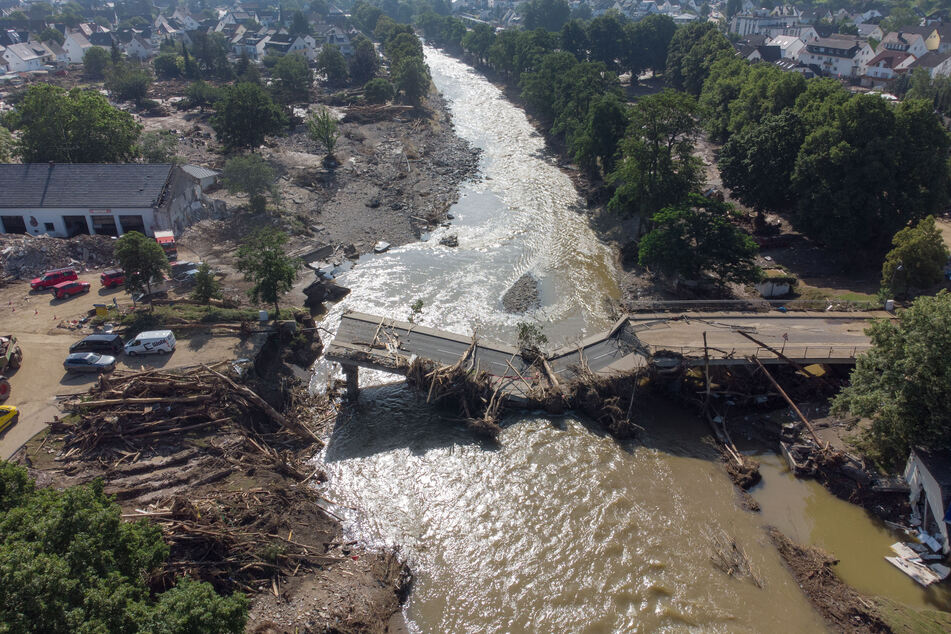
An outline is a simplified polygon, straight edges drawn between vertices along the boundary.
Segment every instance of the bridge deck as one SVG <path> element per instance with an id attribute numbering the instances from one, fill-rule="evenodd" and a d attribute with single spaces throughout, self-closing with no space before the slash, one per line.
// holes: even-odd
<path id="1" fill-rule="evenodd" d="M 773 351 L 746 338 L 740 332 L 747 332 L 761 342 L 802 364 L 852 364 L 856 356 L 869 348 L 869 340 L 863 331 L 871 319 L 890 315 L 883 313 L 705 313 L 701 315 L 640 314 L 623 317 L 608 331 L 584 339 L 578 345 L 557 350 L 548 358 L 553 372 L 561 378 L 570 379 L 582 356 L 592 372 L 607 373 L 629 371 L 646 364 L 650 356 L 664 350 L 680 354 L 688 365 L 702 365 L 704 361 L 704 332 L 711 365 L 746 365 L 752 356 L 767 364 L 784 362 Z M 325 357 L 339 363 L 402 373 L 414 357 L 429 359 L 441 365 L 453 365 L 471 345 L 472 338 L 414 324 L 356 312 L 346 312 Z M 487 372 L 499 381 L 504 392 L 515 398 L 528 396 L 528 382 L 545 382 L 544 378 L 525 362 L 514 347 L 479 341 L 473 353 L 473 367 Z"/>

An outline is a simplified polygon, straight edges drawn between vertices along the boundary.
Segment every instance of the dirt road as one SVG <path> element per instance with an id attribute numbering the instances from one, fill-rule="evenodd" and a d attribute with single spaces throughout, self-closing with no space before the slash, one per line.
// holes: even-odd
<path id="1" fill-rule="evenodd" d="M 32 293 L 27 280 L 0 288 L 0 334 L 14 334 L 23 352 L 23 362 L 20 369 L 9 375 L 12 393 L 6 404 L 17 406 L 20 410 L 19 422 L 0 436 L 0 458 L 7 459 L 26 441 L 45 427 L 47 422 L 60 413 L 56 405 L 56 396 L 84 391 L 97 379 L 94 374 L 65 374 L 62 364 L 71 344 L 93 331 L 89 327 L 81 328 L 78 322 L 94 308 L 94 304 L 112 304 L 114 298 L 122 309 L 127 309 L 132 303 L 128 293 L 121 289 L 107 290 L 100 287 L 99 270 L 80 274 L 80 280 L 91 283 L 90 292 L 63 300 L 53 299 L 50 292 Z M 236 337 L 198 333 L 185 338 L 180 336 L 176 352 L 169 356 L 137 357 L 119 356 L 119 368 L 136 370 L 148 367 L 179 367 L 250 355 L 249 344 Z"/>

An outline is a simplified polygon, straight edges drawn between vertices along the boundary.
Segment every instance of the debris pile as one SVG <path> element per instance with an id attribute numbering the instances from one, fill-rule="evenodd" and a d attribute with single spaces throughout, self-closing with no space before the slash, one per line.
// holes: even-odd
<path id="1" fill-rule="evenodd" d="M 17 278 L 35 277 L 50 269 L 70 266 L 79 267 L 97 268 L 109 265 L 114 262 L 114 239 L 108 236 L 96 235 L 81 235 L 67 239 L 50 237 L 45 235 L 35 236 L 16 234 L 2 234 L 0 238 L 0 264 L 4 275 Z"/>

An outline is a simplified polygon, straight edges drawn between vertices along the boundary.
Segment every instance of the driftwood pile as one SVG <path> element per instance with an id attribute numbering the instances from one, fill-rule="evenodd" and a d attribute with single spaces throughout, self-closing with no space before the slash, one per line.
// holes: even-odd
<path id="1" fill-rule="evenodd" d="M 477 343 L 473 336 L 472 344 L 453 366 L 438 366 L 433 361 L 416 358 L 411 361 L 406 375 L 407 383 L 426 395 L 426 403 L 437 403 L 450 399 L 457 403 L 463 420 L 469 428 L 479 433 L 494 438 L 502 431 L 498 424 L 505 398 L 500 391 L 500 383 L 492 388 L 492 377 L 486 372 L 473 367 L 473 356 Z"/>
<path id="2" fill-rule="evenodd" d="M 592 372 L 579 349 L 579 362 L 571 368 L 576 376 L 564 386 L 561 397 L 569 407 L 583 412 L 603 426 L 613 436 L 620 439 L 632 437 L 644 428 L 633 422 L 636 401 L 639 388 L 646 379 L 646 368 L 630 372 L 605 375 Z M 546 398 L 546 402 L 550 403 L 554 395 L 549 394 Z"/>

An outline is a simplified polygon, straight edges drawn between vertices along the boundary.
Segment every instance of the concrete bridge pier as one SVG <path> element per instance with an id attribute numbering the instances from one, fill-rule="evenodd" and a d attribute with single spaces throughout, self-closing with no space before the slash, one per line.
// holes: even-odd
<path id="1" fill-rule="evenodd" d="M 346 382 L 347 397 L 348 401 L 353 402 L 357 401 L 359 394 L 359 366 L 348 364 L 342 364 L 343 369 L 345 374 Z"/>

